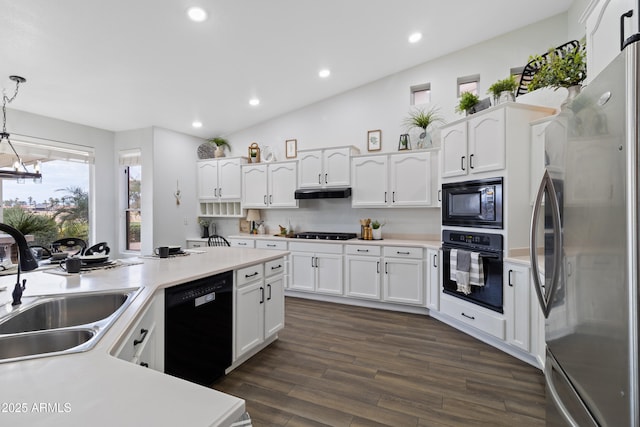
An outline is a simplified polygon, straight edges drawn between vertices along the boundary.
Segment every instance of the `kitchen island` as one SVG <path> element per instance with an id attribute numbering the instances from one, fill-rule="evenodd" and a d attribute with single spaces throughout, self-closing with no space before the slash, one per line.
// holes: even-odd
<path id="1" fill-rule="evenodd" d="M 0 364 L 2 383 L 0 387 L 0 425 L 27 426 L 128 426 L 139 425 L 170 426 L 181 425 L 198 426 L 229 425 L 244 414 L 244 400 L 118 359 L 114 354 L 142 313 L 165 288 L 228 271 L 233 271 L 284 257 L 288 252 L 268 250 L 233 248 L 204 248 L 188 255 L 165 259 L 153 258 L 133 258 L 112 269 L 69 275 L 43 271 L 30 272 L 23 275 L 27 282 L 24 298 L 31 296 L 93 292 L 133 288 L 142 289 L 92 349 L 84 352 Z M 0 298 L 0 309 L 4 314 L 11 310 L 11 293 L 16 277 L 12 275 L 0 278 Z"/>

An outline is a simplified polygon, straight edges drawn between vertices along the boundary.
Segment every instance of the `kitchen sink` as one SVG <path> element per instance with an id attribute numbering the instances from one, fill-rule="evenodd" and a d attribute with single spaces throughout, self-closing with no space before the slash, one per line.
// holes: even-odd
<path id="1" fill-rule="evenodd" d="M 88 343 L 96 334 L 95 330 L 87 329 L 68 329 L 66 330 L 57 330 L 43 331 L 26 334 L 9 335 L 0 337 L 0 359 L 12 359 L 23 358 L 34 355 L 48 355 L 66 351 L 72 349 L 79 351 L 78 347 Z"/>
<path id="2" fill-rule="evenodd" d="M 129 305 L 142 288 L 115 291 L 60 295 L 23 298 L 23 304 L 14 308 L 8 304 L 0 308 L 0 363 L 86 351 L 92 348 L 106 331 Z"/>
<path id="3" fill-rule="evenodd" d="M 35 300 L 32 304 L 22 307 L 14 314 L 7 316 L 7 320 L 0 322 L 0 334 L 10 334 L 33 331 L 63 328 L 89 324 L 105 319 L 114 314 L 131 297 L 132 291 L 114 293 L 96 294 L 69 295 L 52 297 L 45 297 Z"/>

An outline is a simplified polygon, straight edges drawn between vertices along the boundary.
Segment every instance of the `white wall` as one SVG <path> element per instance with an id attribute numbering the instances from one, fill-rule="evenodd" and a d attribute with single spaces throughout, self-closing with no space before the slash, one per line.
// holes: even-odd
<path id="1" fill-rule="evenodd" d="M 454 110 L 457 103 L 456 92 L 456 77 L 480 73 L 480 92 L 483 96 L 492 83 L 509 75 L 510 68 L 525 65 L 530 55 L 543 52 L 567 41 L 567 13 L 546 20 L 387 77 L 337 96 L 227 136 L 235 152 L 243 153 L 252 141 L 271 146 L 279 160 L 284 160 L 284 140 L 297 139 L 298 150 L 303 149 L 350 145 L 358 147 L 365 154 L 367 130 L 382 129 L 382 152 L 396 152 L 399 135 L 406 132 L 401 123 L 411 108 L 409 101 L 410 86 L 430 82 L 432 90 L 432 105 L 438 106 L 448 122 L 461 118 Z M 340 231 L 360 231 L 358 219 L 368 217 L 386 220 L 385 233 L 420 236 L 440 234 L 440 209 L 366 209 L 351 209 L 349 200 L 338 201 L 305 201 L 298 210 L 271 210 L 262 212 L 271 233 L 278 230 L 278 224 L 285 225 L 287 218 L 291 218 L 295 230 Z M 221 220 L 217 221 L 219 234 L 234 234 L 238 232 L 237 220 Z M 412 141 L 418 139 L 413 131 Z"/>

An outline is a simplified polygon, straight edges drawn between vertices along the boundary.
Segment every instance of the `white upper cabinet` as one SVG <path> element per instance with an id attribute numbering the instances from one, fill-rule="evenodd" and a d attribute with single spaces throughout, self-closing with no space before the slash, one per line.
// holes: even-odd
<path id="1" fill-rule="evenodd" d="M 442 142 L 442 178 L 468 175 L 504 169 L 505 165 L 505 111 L 503 107 L 486 113 L 480 113 L 476 116 L 450 126 L 444 127 L 441 132 Z"/>
<path id="2" fill-rule="evenodd" d="M 228 159 L 215 159 L 200 161 L 197 162 L 198 178 L 198 195 L 199 199 L 237 200 L 241 200 L 241 166 L 246 160 L 242 158 L 230 158 Z"/>
<path id="3" fill-rule="evenodd" d="M 242 204 L 243 208 L 256 208 L 260 209 L 271 208 L 293 208 L 298 207 L 298 202 L 294 197 L 295 191 L 297 187 L 297 162 L 293 161 L 263 164 L 248 165 L 242 166 Z"/>
<path id="4" fill-rule="evenodd" d="M 321 150 L 298 151 L 299 167 L 299 188 L 346 187 L 350 185 L 350 159 L 352 154 L 358 154 L 359 151 L 354 147 L 340 147 Z"/>
<path id="5" fill-rule="evenodd" d="M 384 155 L 360 156 L 352 159 L 352 207 L 425 207 L 432 206 L 434 199 L 433 195 L 435 178 L 436 162 L 437 155 L 435 151 L 416 151 L 407 153 Z"/>
<path id="6" fill-rule="evenodd" d="M 624 19 L 625 30 L 624 39 L 638 31 L 638 13 L 636 0 L 592 0 L 580 20 L 584 23 L 586 28 L 587 76 L 586 83 L 588 83 L 600 73 L 619 53 L 621 45 L 620 35 L 621 15 L 633 9 L 633 16 Z"/>

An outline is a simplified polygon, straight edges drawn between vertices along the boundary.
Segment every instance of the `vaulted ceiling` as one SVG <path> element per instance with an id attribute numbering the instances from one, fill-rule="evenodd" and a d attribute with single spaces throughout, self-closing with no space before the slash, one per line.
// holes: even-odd
<path id="1" fill-rule="evenodd" d="M 0 83 L 10 96 L 15 84 L 8 79 L 9 74 L 27 78 L 11 108 L 114 131 L 142 128 L 155 125 L 202 137 L 227 134 L 332 96 L 448 53 L 566 11 L 572 0 L 539 0 L 532 2 L 505 0 L 206 0 L 0 0 Z M 199 23 L 188 20 L 186 10 L 192 6 L 200 6 L 208 13 L 208 19 Z M 423 39 L 410 45 L 408 36 L 421 31 Z M 323 80 L 317 73 L 324 68 L 330 69 L 331 75 Z M 258 106 L 248 105 L 252 97 L 261 100 Z M 192 128 L 193 121 L 202 121 L 202 128 Z"/>

